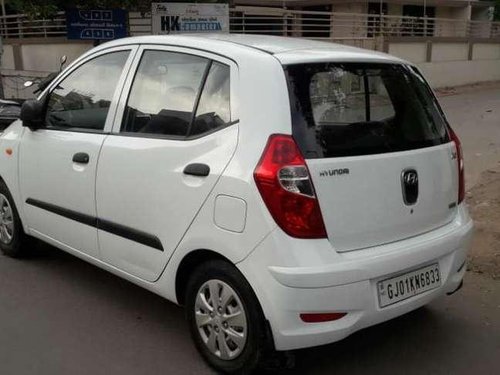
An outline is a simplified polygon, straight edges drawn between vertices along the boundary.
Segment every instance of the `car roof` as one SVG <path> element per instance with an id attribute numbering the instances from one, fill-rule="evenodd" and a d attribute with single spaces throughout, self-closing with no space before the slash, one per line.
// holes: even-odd
<path id="1" fill-rule="evenodd" d="M 213 33 L 215 34 L 199 35 L 196 36 L 208 39 L 234 43 L 263 51 L 271 54 L 275 54 L 292 51 L 293 50 L 301 50 L 315 48 L 327 48 L 338 51 L 351 50 L 356 50 L 356 48 L 339 44 L 311 40 L 300 38 L 265 35 L 243 34 L 231 34 Z"/>
<path id="2" fill-rule="evenodd" d="M 274 56 L 284 64 L 314 61 L 369 61 L 403 63 L 408 63 L 396 57 L 383 53 L 336 43 L 311 40 L 301 38 L 246 34 L 213 33 L 205 34 L 186 34 L 141 36 L 120 39 L 103 44 L 101 48 L 132 44 L 158 44 L 182 46 L 217 52 L 225 51 L 226 56 L 233 59 L 237 58 L 238 48 L 244 48 L 259 53 L 266 53 Z"/>

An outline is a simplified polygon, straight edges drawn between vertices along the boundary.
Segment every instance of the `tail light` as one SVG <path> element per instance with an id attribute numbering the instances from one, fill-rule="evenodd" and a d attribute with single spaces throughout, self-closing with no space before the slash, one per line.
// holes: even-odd
<path id="1" fill-rule="evenodd" d="M 254 179 L 261 195 L 274 220 L 285 232 L 291 236 L 299 238 L 326 238 L 326 232 L 319 205 L 315 194 L 313 185 L 304 159 L 294 140 L 290 135 L 271 135 L 261 158 L 254 172 Z"/>
<path id="2" fill-rule="evenodd" d="M 451 141 L 455 143 L 457 155 L 457 160 L 459 180 L 458 205 L 464 200 L 465 194 L 465 189 L 464 166 L 463 153 L 461 143 L 456 133 L 450 127 L 449 132 L 451 139 Z"/>

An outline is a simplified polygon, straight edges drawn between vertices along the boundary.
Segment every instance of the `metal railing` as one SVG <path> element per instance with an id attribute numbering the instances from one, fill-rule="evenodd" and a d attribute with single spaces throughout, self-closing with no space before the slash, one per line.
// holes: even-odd
<path id="1" fill-rule="evenodd" d="M 329 40 L 375 38 L 380 36 L 387 37 L 453 37 L 476 38 L 491 38 L 500 37 L 500 22 L 466 20 L 439 18 L 347 13 L 296 11 L 274 8 L 236 7 L 230 10 L 230 29 L 232 33 L 246 33 L 304 37 L 314 39 L 325 39 Z M 14 15 L 0 16 L 0 34 L 3 38 L 52 37 L 66 37 L 66 21 L 64 12 L 59 12 L 53 19 L 34 19 L 22 14 Z M 131 12 L 129 19 L 130 35 L 141 35 L 151 33 L 151 15 L 141 16 L 137 13 Z"/>
<path id="2" fill-rule="evenodd" d="M 388 37 L 452 37 L 485 38 L 500 37 L 500 22 L 482 21 L 475 21 L 456 19 L 398 16 L 389 15 L 319 12 L 285 11 L 273 14 L 265 13 L 258 14 L 253 7 L 250 13 L 241 8 L 232 11 L 230 20 L 231 32 L 236 33 L 251 33 L 293 36 L 298 36 L 315 39 L 370 38 L 381 36 Z"/>
<path id="3" fill-rule="evenodd" d="M 64 12 L 60 12 L 50 19 L 34 19 L 23 14 L 0 16 L 0 35 L 4 38 L 17 38 L 46 37 L 66 36 L 66 20 Z"/>

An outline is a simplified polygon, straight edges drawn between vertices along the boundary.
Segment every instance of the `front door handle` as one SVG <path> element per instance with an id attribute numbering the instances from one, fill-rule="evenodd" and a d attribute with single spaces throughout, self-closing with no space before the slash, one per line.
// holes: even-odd
<path id="1" fill-rule="evenodd" d="M 208 165 L 199 163 L 195 163 L 187 165 L 182 172 L 187 175 L 191 175 L 200 177 L 204 177 L 208 176 L 210 172 L 210 168 Z"/>
<path id="2" fill-rule="evenodd" d="M 72 161 L 76 163 L 83 164 L 88 164 L 90 159 L 88 154 L 83 152 L 80 152 L 75 154 L 74 153 Z"/>

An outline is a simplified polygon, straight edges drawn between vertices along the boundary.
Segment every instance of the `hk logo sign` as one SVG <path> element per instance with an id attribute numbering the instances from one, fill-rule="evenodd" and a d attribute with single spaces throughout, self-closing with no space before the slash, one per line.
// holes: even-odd
<path id="1" fill-rule="evenodd" d="M 152 28 L 153 34 L 162 34 L 200 32 L 229 32 L 229 9 L 228 4 L 170 3 L 152 3 Z"/>
<path id="2" fill-rule="evenodd" d="M 161 29 L 162 33 L 169 33 L 173 31 L 180 31 L 180 25 L 179 20 L 180 22 L 180 16 L 161 16 Z"/>

